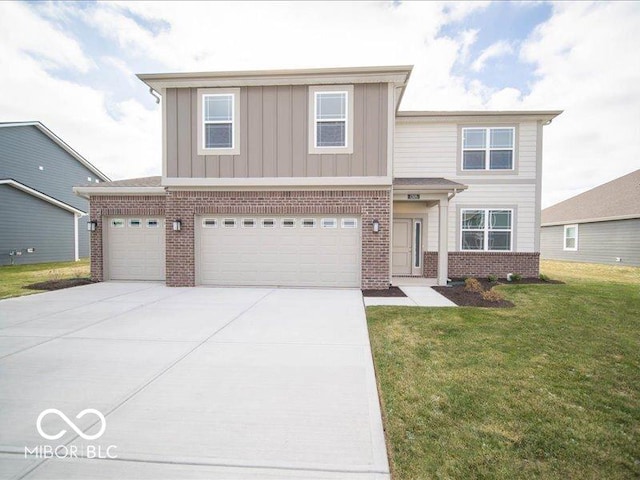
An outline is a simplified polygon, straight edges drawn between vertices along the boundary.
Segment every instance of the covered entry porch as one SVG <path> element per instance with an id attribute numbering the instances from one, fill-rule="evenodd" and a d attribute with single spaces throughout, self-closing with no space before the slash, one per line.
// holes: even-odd
<path id="1" fill-rule="evenodd" d="M 393 185 L 392 226 L 391 253 L 391 281 L 392 285 L 421 282 L 446 286 L 448 274 L 449 229 L 449 202 L 457 194 L 465 190 L 468 186 L 442 178 L 394 178 Z M 431 273 L 433 268 L 425 269 L 425 254 L 430 244 L 437 247 L 437 274 L 434 280 Z"/>

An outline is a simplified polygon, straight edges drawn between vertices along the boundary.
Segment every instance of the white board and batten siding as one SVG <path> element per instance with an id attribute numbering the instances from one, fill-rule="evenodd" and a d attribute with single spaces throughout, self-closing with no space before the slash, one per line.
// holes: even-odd
<path id="1" fill-rule="evenodd" d="M 459 208 L 514 208 L 513 251 L 524 252 L 536 251 L 537 168 L 537 141 L 538 123 L 532 121 L 513 124 L 517 129 L 516 151 L 517 158 L 515 171 L 507 173 L 484 172 L 468 174 L 459 171 L 460 159 L 460 126 L 466 124 L 409 121 L 396 121 L 394 143 L 394 178 L 443 177 L 467 185 L 468 189 L 456 195 L 449 203 L 449 220 L 448 244 L 449 251 L 460 251 L 460 229 Z M 430 251 L 438 251 L 438 206 L 428 209 L 426 249 Z M 493 121 L 485 124 L 492 127 Z M 479 126 L 486 126 L 482 123 L 475 123 Z"/>

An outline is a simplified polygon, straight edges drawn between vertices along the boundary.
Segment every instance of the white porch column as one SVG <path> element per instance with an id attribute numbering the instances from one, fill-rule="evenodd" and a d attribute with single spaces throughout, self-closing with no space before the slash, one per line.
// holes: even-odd
<path id="1" fill-rule="evenodd" d="M 79 238 L 78 225 L 79 219 L 82 217 L 78 214 L 74 212 L 74 259 L 75 261 L 79 261 Z"/>
<path id="2" fill-rule="evenodd" d="M 449 202 L 446 196 L 439 201 L 439 225 L 438 258 L 437 280 L 439 285 L 443 286 L 447 284 L 448 272 L 448 204 Z"/>

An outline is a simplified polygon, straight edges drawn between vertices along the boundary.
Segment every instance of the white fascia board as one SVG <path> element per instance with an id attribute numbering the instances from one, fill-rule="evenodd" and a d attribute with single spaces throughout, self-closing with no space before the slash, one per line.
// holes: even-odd
<path id="1" fill-rule="evenodd" d="M 98 186 L 94 187 L 73 187 L 73 192 L 77 195 L 87 199 L 92 196 L 101 195 L 165 195 L 166 193 L 164 187 L 102 187 Z"/>
<path id="2" fill-rule="evenodd" d="M 0 128 L 3 127 L 30 126 L 34 126 L 36 127 L 70 155 L 92 172 L 99 177 L 101 181 L 110 181 L 110 178 L 94 166 L 59 137 L 40 122 L 36 121 L 31 121 L 29 122 L 22 122 L 4 123 L 0 124 Z"/>
<path id="3" fill-rule="evenodd" d="M 162 178 L 161 184 L 166 187 L 272 187 L 276 188 L 281 187 L 342 187 L 365 186 L 379 186 L 388 187 L 392 185 L 392 177 L 380 176 L 371 176 L 367 177 L 267 177 L 245 178 L 180 178 L 174 177 Z"/>
<path id="4" fill-rule="evenodd" d="M 571 225 L 589 223 L 594 223 L 612 221 L 623 220 L 636 219 L 640 219 L 640 213 L 638 214 L 634 214 L 622 215 L 606 217 L 592 218 L 576 220 L 572 220 L 551 222 L 542 223 L 540 227 L 558 226 L 567 225 Z"/>
<path id="5" fill-rule="evenodd" d="M 43 193 L 33 189 L 21 183 L 11 179 L 5 179 L 0 181 L 0 185 L 8 185 L 24 192 L 35 197 L 45 201 L 58 207 L 78 215 L 83 216 L 87 213 L 47 195 Z"/>
<path id="6" fill-rule="evenodd" d="M 398 111 L 396 114 L 396 123 L 431 123 L 454 122 L 467 122 L 471 123 L 486 122 L 507 122 L 536 121 L 550 121 L 562 113 L 562 110 L 554 111 L 431 111 Z"/>

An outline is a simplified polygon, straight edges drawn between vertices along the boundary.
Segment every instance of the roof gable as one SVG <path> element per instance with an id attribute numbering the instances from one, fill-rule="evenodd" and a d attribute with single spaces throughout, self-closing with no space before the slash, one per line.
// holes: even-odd
<path id="1" fill-rule="evenodd" d="M 581 223 L 628 218 L 640 218 L 640 169 L 621 177 L 547 208 L 542 211 L 542 225 Z"/>

